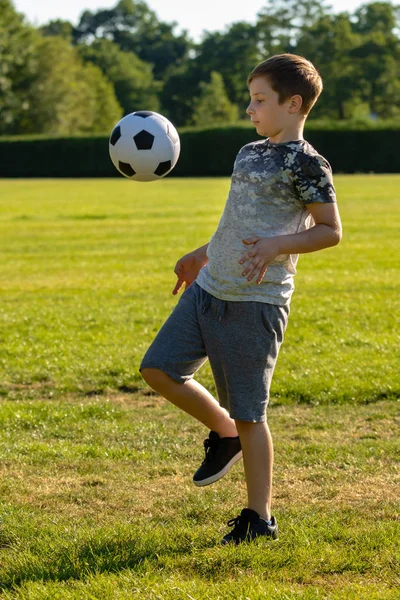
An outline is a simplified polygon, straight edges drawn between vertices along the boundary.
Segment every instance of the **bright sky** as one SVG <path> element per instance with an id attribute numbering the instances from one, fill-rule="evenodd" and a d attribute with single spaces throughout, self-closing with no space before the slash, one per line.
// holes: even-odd
<path id="1" fill-rule="evenodd" d="M 147 0 L 146 4 L 157 14 L 160 20 L 168 22 L 176 21 L 181 29 L 187 29 L 190 35 L 195 41 L 199 41 L 204 30 L 211 31 L 223 31 L 226 26 L 234 22 L 243 21 L 254 23 L 258 12 L 266 5 L 266 0 L 202 0 L 193 2 L 186 0 Z M 109 8 L 117 5 L 117 0 L 68 0 L 64 2 L 56 2 L 52 0 L 13 0 L 14 5 L 18 11 L 24 13 L 28 20 L 36 26 L 57 18 L 71 21 L 73 24 L 77 24 L 80 15 L 86 9 L 94 11 L 100 8 Z M 362 4 L 367 4 L 369 1 L 351 0 L 332 0 L 325 3 L 334 7 L 334 12 L 347 11 L 352 12 Z"/>

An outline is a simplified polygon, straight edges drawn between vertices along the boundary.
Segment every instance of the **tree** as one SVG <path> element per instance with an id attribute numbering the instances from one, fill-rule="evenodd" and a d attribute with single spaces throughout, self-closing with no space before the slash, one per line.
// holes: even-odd
<path id="1" fill-rule="evenodd" d="M 99 67 L 107 79 L 113 84 L 116 96 L 125 114 L 141 109 L 159 111 L 158 93 L 161 85 L 154 82 L 151 65 L 144 62 L 131 52 L 121 51 L 118 45 L 107 39 L 97 39 L 89 45 L 82 44 L 77 47 L 78 52 L 85 62 L 89 62 Z"/>
<path id="2" fill-rule="evenodd" d="M 40 31 L 43 36 L 58 36 L 63 38 L 71 42 L 73 34 L 74 27 L 69 21 L 57 19 L 58 20 L 51 20 L 46 24 L 40 27 Z"/>
<path id="3" fill-rule="evenodd" d="M 352 20 L 353 30 L 360 35 L 360 44 L 350 52 L 351 59 L 357 66 L 358 78 L 362 85 L 362 98 L 368 103 L 371 113 L 383 118 L 392 118 L 400 115 L 400 42 L 398 35 L 400 20 L 400 7 L 396 7 L 389 3 L 383 2 L 374 2 L 357 9 Z"/>
<path id="4" fill-rule="evenodd" d="M 222 76 L 213 70 L 209 83 L 202 82 L 200 85 L 200 93 L 194 105 L 193 124 L 203 126 L 208 125 L 212 125 L 220 123 L 228 123 L 237 121 L 238 117 L 238 110 L 237 106 L 231 103 L 228 98 L 224 85 Z"/>
<path id="5" fill-rule="evenodd" d="M 212 71 L 216 71 L 222 76 L 230 101 L 237 104 L 244 110 L 248 102 L 248 92 L 246 84 L 247 77 L 256 64 L 261 61 L 262 57 L 257 46 L 257 30 L 255 26 L 244 22 L 239 22 L 232 25 L 223 33 L 206 33 L 202 41 L 196 48 L 195 63 L 198 73 L 199 80 L 206 80 Z"/>
<path id="6" fill-rule="evenodd" d="M 76 43 L 89 43 L 95 39 L 100 38 L 110 39 L 114 41 L 114 36 L 120 36 L 119 39 L 122 44 L 125 36 L 129 39 L 136 36 L 139 36 L 141 31 L 146 27 L 146 21 L 157 20 L 156 14 L 148 8 L 147 4 L 142 0 L 120 0 L 115 7 L 108 9 L 101 9 L 95 12 L 85 10 L 82 14 L 78 25 L 74 31 L 74 36 Z"/>
<path id="7" fill-rule="evenodd" d="M 324 15 L 309 26 L 304 28 L 300 34 L 295 50 L 298 54 L 306 56 L 318 69 L 323 79 L 324 89 L 321 100 L 313 109 L 312 115 L 316 117 L 327 115 L 341 119 L 352 117 L 357 106 L 362 102 L 361 97 L 360 81 L 357 77 L 357 69 L 349 54 L 360 42 L 359 37 L 353 32 L 349 15 L 344 13 L 339 15 Z"/>
<path id="8" fill-rule="evenodd" d="M 75 43 L 90 43 L 95 39 L 104 38 L 112 41 L 118 45 L 121 50 L 134 53 L 142 60 L 153 65 L 153 71 L 155 79 L 162 79 L 171 66 L 177 66 L 183 62 L 188 55 L 191 45 L 185 32 L 178 35 L 173 34 L 177 23 L 168 23 L 160 22 L 154 12 L 142 0 L 120 0 L 114 8 L 97 10 L 97 12 L 84 11 L 74 32 Z"/>
<path id="9" fill-rule="evenodd" d="M 309 27 L 328 13 L 330 8 L 324 5 L 324 0 L 303 0 L 303 2 L 298 2 L 298 0 L 268 0 L 267 5 L 259 12 L 256 25 L 259 49 L 265 59 L 272 55 L 285 52 L 294 52 L 297 44 L 298 39 L 304 29 Z"/>
<path id="10" fill-rule="evenodd" d="M 20 133 L 20 124 L 29 107 L 26 99 L 35 71 L 36 60 L 35 53 L 35 43 L 38 37 L 37 32 L 31 27 L 25 24 L 24 17 L 16 12 L 10 0 L 0 0 L 0 112 L 1 116 L 0 123 L 0 133 Z"/>
<path id="11" fill-rule="evenodd" d="M 395 28 L 399 26 L 400 10 L 400 6 L 394 6 L 387 2 L 373 2 L 360 6 L 355 12 L 352 21 L 353 30 L 357 33 L 364 35 L 368 35 L 372 33 L 382 33 L 393 39 Z"/>
<path id="12" fill-rule="evenodd" d="M 83 12 L 76 28 L 69 21 L 53 20 L 36 30 L 25 23 L 24 17 L 16 12 L 10 0 L 0 0 L 0 133 L 44 132 L 62 134 L 108 130 L 124 114 L 140 109 L 159 110 L 177 125 L 206 124 L 235 121 L 248 104 L 247 76 L 255 65 L 275 53 L 292 52 L 308 57 L 321 73 L 324 84 L 323 96 L 312 111 L 312 117 L 351 118 L 372 113 L 381 118 L 400 118 L 400 7 L 387 2 L 373 2 L 361 6 L 353 13 L 334 14 L 324 0 L 267 0 L 254 25 L 238 21 L 221 32 L 206 33 L 199 44 L 194 45 L 185 32 L 176 34 L 176 23 L 163 23 L 143 0 L 120 0 L 113 8 Z"/>
<path id="13" fill-rule="evenodd" d="M 170 70 L 164 83 L 160 98 L 162 109 L 177 125 L 182 126 L 192 123 L 192 117 L 196 101 L 201 92 L 202 83 L 210 80 L 210 74 L 214 71 L 222 75 L 225 91 L 230 103 L 238 105 L 242 115 L 248 103 L 248 91 L 246 85 L 246 80 L 249 73 L 261 58 L 257 48 L 255 26 L 243 22 L 239 22 L 234 24 L 223 33 L 206 33 L 202 41 L 196 46 L 193 57 L 174 70 Z"/>
<path id="14" fill-rule="evenodd" d="M 372 113 L 383 118 L 394 117 L 400 114 L 400 92 L 399 88 L 400 62 L 399 40 L 396 34 L 397 18 L 397 9 L 388 3 L 374 3 L 360 7 L 353 16 L 346 12 L 338 15 L 326 15 L 316 21 L 309 27 L 303 28 L 295 50 L 311 59 L 320 71 L 324 82 L 323 100 L 313 109 L 313 115 L 318 116 L 325 114 L 343 119 L 356 117 L 362 114 L 367 117 Z"/>
<path id="15" fill-rule="evenodd" d="M 194 61 L 190 60 L 180 67 L 170 73 L 163 85 L 160 95 L 161 109 L 162 113 L 178 126 L 184 126 L 191 124 L 195 100 L 200 92 L 200 87 L 201 81 L 199 78 L 198 70 Z"/>
<path id="16" fill-rule="evenodd" d="M 361 86 L 361 96 L 368 104 L 371 113 L 382 118 L 392 118 L 400 115 L 400 52 L 398 47 L 395 52 L 390 51 L 387 41 L 387 35 L 380 33 L 374 33 L 369 35 L 365 41 L 352 51 L 351 57 L 357 68 L 358 80 Z"/>
<path id="17" fill-rule="evenodd" d="M 28 99 L 30 106 L 29 115 L 24 124 L 24 131 L 31 133 L 39 133 L 66 135 L 103 130 L 109 130 L 121 116 L 121 109 L 116 100 L 112 87 L 105 79 L 100 70 L 93 67 L 85 67 L 73 47 L 65 40 L 59 37 L 46 37 L 41 39 L 37 45 L 37 68 L 36 77 L 30 91 Z"/>
<path id="18" fill-rule="evenodd" d="M 123 111 L 116 97 L 113 86 L 104 76 L 99 68 L 89 63 L 83 66 L 83 76 L 88 88 L 87 102 L 88 118 L 87 122 L 81 127 L 81 132 L 100 133 L 110 133 L 116 122 L 118 122 L 123 115 Z"/>

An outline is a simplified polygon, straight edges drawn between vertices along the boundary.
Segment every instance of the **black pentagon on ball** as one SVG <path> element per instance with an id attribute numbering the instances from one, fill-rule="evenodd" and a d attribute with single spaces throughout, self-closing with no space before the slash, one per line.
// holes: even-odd
<path id="1" fill-rule="evenodd" d="M 136 174 L 136 173 L 130 164 L 119 161 L 119 168 L 121 172 L 125 175 L 129 177 L 131 177 Z"/>
<path id="2" fill-rule="evenodd" d="M 171 161 L 166 161 L 159 163 L 159 164 L 156 170 L 155 169 L 155 174 L 161 177 L 162 176 L 166 174 L 171 168 Z"/>
<path id="3" fill-rule="evenodd" d="M 136 116 L 138 116 L 144 118 L 154 115 L 152 111 L 138 111 L 133 114 Z"/>
<path id="4" fill-rule="evenodd" d="M 136 134 L 133 138 L 135 143 L 138 150 L 148 150 L 152 148 L 154 140 L 154 135 L 153 135 L 147 131 L 143 130 Z"/>
<path id="5" fill-rule="evenodd" d="M 114 146 L 120 138 L 121 136 L 121 131 L 120 126 L 116 126 L 112 132 L 112 133 L 110 137 L 110 144 Z"/>

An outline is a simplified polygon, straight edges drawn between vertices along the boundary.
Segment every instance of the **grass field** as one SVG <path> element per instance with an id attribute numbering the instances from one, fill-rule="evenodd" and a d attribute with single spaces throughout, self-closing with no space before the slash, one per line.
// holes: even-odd
<path id="1" fill-rule="evenodd" d="M 336 185 L 345 233 L 339 247 L 300 257 L 290 321 L 274 379 L 269 420 L 275 443 L 274 506 L 282 537 L 274 544 L 260 542 L 238 548 L 220 548 L 218 542 L 227 529 L 226 524 L 244 505 L 243 465 L 238 465 L 219 483 L 203 490 L 194 489 L 190 478 L 201 460 L 205 430 L 147 389 L 137 370 L 143 353 L 177 300 L 171 293 L 175 280 L 173 269 L 179 256 L 207 242 L 217 226 L 229 186 L 229 179 L 170 179 L 146 186 L 121 180 L 2 180 L 0 189 L 0 599 L 211 599 L 392 600 L 400 598 L 398 469 L 399 449 L 400 347 L 399 341 L 400 287 L 398 237 L 400 176 L 337 176 Z M 207 364 L 196 378 L 214 392 L 211 372 Z"/>

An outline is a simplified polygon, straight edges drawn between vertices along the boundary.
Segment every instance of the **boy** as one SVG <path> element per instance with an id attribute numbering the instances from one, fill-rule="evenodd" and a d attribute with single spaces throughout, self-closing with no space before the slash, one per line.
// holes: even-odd
<path id="1" fill-rule="evenodd" d="M 239 151 L 235 162 L 228 199 L 217 230 L 209 243 L 181 258 L 174 269 L 178 278 L 173 295 L 185 284 L 185 290 L 175 308 L 146 353 L 140 368 L 143 377 L 154 390 L 198 420 L 211 430 L 205 443 L 205 459 L 192 479 L 198 487 L 218 481 L 243 456 L 248 498 L 247 507 L 227 524 L 234 527 L 223 539 L 222 543 L 240 543 L 261 536 L 274 539 L 278 538 L 278 524 L 271 512 L 273 445 L 265 414 L 273 371 L 286 328 L 298 255 L 337 245 L 342 237 L 330 165 L 303 138 L 304 122 L 322 90 L 321 78 L 312 63 L 297 55 L 282 54 L 271 57 L 254 68 L 248 79 L 250 102 L 247 111 L 258 133 L 267 139 L 248 144 Z M 192 377 L 208 357 L 218 392 L 219 403 Z"/>

